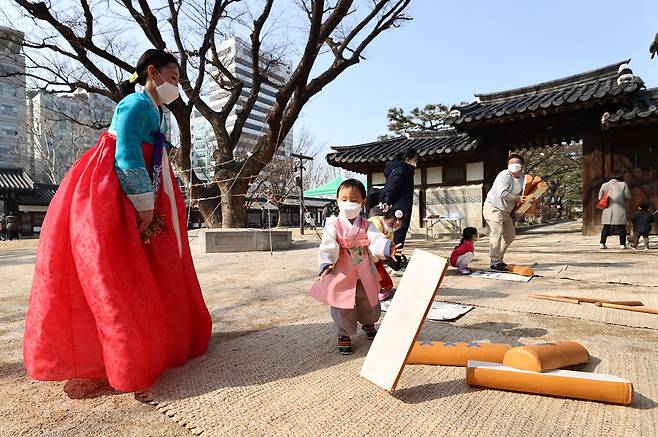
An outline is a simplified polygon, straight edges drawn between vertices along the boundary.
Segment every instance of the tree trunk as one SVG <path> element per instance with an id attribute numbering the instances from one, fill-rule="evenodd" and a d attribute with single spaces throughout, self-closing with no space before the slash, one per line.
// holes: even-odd
<path id="1" fill-rule="evenodd" d="M 282 213 L 281 215 L 282 207 L 280 206 L 278 206 L 278 211 L 277 223 L 276 227 L 278 228 L 282 227 Z"/>
<path id="2" fill-rule="evenodd" d="M 242 228 L 246 227 L 246 216 L 245 199 L 249 184 L 242 180 L 225 181 L 219 184 L 222 197 L 221 204 L 222 228 Z"/>

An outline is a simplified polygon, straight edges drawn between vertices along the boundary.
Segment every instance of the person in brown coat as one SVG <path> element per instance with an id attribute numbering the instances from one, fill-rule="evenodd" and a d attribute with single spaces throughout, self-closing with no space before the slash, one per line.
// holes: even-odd
<path id="1" fill-rule="evenodd" d="M 614 230 L 618 233 L 620 241 L 620 249 L 626 249 L 627 230 L 626 225 L 627 221 L 626 202 L 631 196 L 629 188 L 621 176 L 615 176 L 601 186 L 598 197 L 600 201 L 607 193 L 609 197 L 608 205 L 602 212 L 602 221 L 603 227 L 601 235 L 600 244 L 600 249 L 607 249 L 606 242 L 608 237 Z"/>
<path id="2" fill-rule="evenodd" d="M 10 241 L 18 238 L 18 229 L 19 231 L 18 222 L 18 218 L 12 211 L 6 218 L 6 227 L 8 238 Z"/>

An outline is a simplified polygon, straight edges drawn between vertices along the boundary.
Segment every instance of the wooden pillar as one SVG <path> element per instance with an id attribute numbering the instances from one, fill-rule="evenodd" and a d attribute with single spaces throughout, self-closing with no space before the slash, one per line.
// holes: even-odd
<path id="1" fill-rule="evenodd" d="M 582 180 L 583 202 L 583 226 L 582 231 L 583 235 L 591 235 L 595 234 L 600 230 L 601 214 L 596 208 L 598 201 L 598 192 L 601 185 L 610 173 L 612 164 L 612 152 L 610 148 L 606 149 L 601 128 L 600 126 L 592 126 L 583 137 L 583 163 Z"/>
<path id="2" fill-rule="evenodd" d="M 483 182 L 485 193 L 490 190 L 497 175 L 503 170 L 507 168 L 507 158 L 509 154 L 509 146 L 503 144 L 496 141 L 486 142 L 488 141 L 482 141 L 480 145 L 484 150 L 483 154 L 484 164 L 484 182 Z"/>
<path id="3" fill-rule="evenodd" d="M 424 219 L 426 216 L 426 202 L 427 180 L 427 169 L 426 165 L 423 165 L 420 170 L 421 170 L 421 186 L 419 192 L 419 222 L 420 228 L 425 228 L 425 223 Z"/>

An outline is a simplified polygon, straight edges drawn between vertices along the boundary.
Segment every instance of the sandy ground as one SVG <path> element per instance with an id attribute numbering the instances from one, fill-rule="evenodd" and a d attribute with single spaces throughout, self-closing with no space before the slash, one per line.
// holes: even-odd
<path id="1" fill-rule="evenodd" d="M 151 406 L 137 401 L 133 395 L 101 391 L 99 396 L 89 399 L 70 399 L 65 390 L 65 382 L 51 383 L 29 381 L 25 374 L 20 352 L 24 318 L 28 300 L 37 241 L 28 240 L 17 242 L 0 242 L 0 377 L 0 435 L 185 435 L 187 431 Z M 282 325 L 327 311 L 307 296 L 307 289 L 316 272 L 316 254 L 317 238 L 312 234 L 296 242 L 293 250 L 275 253 L 214 254 L 206 255 L 198 253 L 196 240 L 191 241 L 195 262 L 206 300 L 214 321 L 213 342 L 276 325 Z M 577 338 L 588 344 L 604 341 L 612 351 L 654 352 L 658 343 L 658 330 L 633 328 L 564 317 L 480 308 L 476 308 L 454 324 L 463 327 L 478 330 L 480 334 L 488 332 L 502 333 L 514 339 L 534 341 Z M 603 255 L 598 252 L 596 239 L 578 235 L 576 225 L 570 224 L 523 235 L 510 251 L 510 257 L 527 258 L 534 247 L 549 248 L 542 256 L 543 262 L 575 262 L 591 256 L 586 251 L 589 246 L 592 254 L 609 259 L 644 256 L 632 268 L 646 269 L 646 275 L 655 275 L 655 253 L 646 253 L 611 251 Z M 455 242 L 414 240 L 408 248 L 422 248 L 446 255 Z M 590 293 L 594 290 L 605 292 L 620 290 L 632 291 L 633 285 L 607 284 L 587 284 Z M 536 278 L 531 282 L 545 285 L 546 290 L 559 290 L 567 280 Z M 444 286 L 456 289 L 467 279 L 451 274 L 446 277 Z M 475 266 L 485 267 L 486 240 L 478 244 L 479 255 Z M 579 244 L 586 253 L 560 253 L 557 247 Z M 520 287 L 516 284 L 492 281 L 492 287 Z M 67 392 L 75 391 L 75 385 L 68 385 Z M 658 296 L 658 277 L 655 281 L 655 292 Z"/>

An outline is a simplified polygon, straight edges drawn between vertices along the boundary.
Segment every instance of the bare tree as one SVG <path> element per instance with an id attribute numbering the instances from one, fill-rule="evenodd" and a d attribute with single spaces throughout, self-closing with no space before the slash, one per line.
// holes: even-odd
<path id="1" fill-rule="evenodd" d="M 238 0 L 133 0 L 97 1 L 81 0 L 77 6 L 46 1 L 13 0 L 22 15 L 26 30 L 25 53 L 29 68 L 27 75 L 38 88 L 69 92 L 79 88 L 117 100 L 121 98 L 116 82 L 135 71 L 131 62 L 146 45 L 158 48 L 174 47 L 181 64 L 180 78 L 185 96 L 169 105 L 179 128 L 179 148 L 172 157 L 191 195 L 192 203 L 200 209 L 208 226 L 238 227 L 246 224 L 245 197 L 249 187 L 276 153 L 308 101 L 347 69 L 363 60 L 365 51 L 379 35 L 409 19 L 405 12 L 411 0 L 375 0 L 365 1 L 343 0 L 296 0 L 297 10 L 291 8 L 292 2 L 265 0 L 256 12 L 250 8 L 251 3 Z M 270 73 L 284 62 L 292 65 L 290 76 L 277 86 L 276 103 L 268 111 L 266 119 L 268 128 L 242 155 L 238 147 L 245 125 L 256 105 L 259 94 Z M 214 184 L 209 186 L 198 179 L 191 169 L 190 151 L 192 142 L 190 118 L 194 108 L 211 124 L 216 139 Z M 248 34 L 251 57 L 251 70 L 249 79 L 231 74 L 218 50 L 222 37 Z M 222 108 L 214 108 L 202 98 L 204 87 L 215 81 L 229 96 Z M 297 11 L 305 24 L 301 27 L 289 25 L 277 32 L 276 6 L 285 9 L 287 16 Z M 332 57 L 331 64 L 314 75 L 317 61 L 322 56 Z M 286 61 L 288 46 L 301 48 L 296 60 Z M 236 118 L 229 132 L 227 120 L 232 114 Z M 279 36 L 284 33 L 294 40 L 290 43 Z M 148 44 L 138 44 L 143 38 Z"/>
<path id="2" fill-rule="evenodd" d="M 569 218 L 573 218 L 573 214 L 582 207 L 582 162 L 583 158 L 581 142 L 570 142 L 549 146 L 516 151 L 523 154 L 526 162 L 526 173 L 543 177 L 549 185 L 549 189 L 542 197 L 540 206 L 536 210 L 535 218 L 542 222 L 555 218 L 561 218 L 565 215 Z"/>
<path id="3" fill-rule="evenodd" d="M 247 208 L 254 201 L 265 199 L 280 211 L 289 199 L 298 197 L 299 192 L 297 160 L 289 156 L 289 153 L 301 154 L 306 156 L 317 157 L 319 150 L 315 143 L 314 136 L 308 128 L 303 127 L 297 135 L 288 154 L 283 156 L 275 156 L 263 169 L 251 185 L 248 195 Z M 312 183 L 306 176 L 303 181 L 302 189 L 308 189 Z M 281 226 L 282 214 L 279 214 L 277 226 Z M 313 164 L 304 164 L 307 168 Z"/>
<path id="4" fill-rule="evenodd" d="M 75 125 L 64 130 L 59 124 L 61 120 L 49 118 L 36 125 L 28 121 L 18 133 L 18 145 L 10 152 L 21 159 L 26 157 L 25 144 L 29 145 L 28 152 L 31 155 L 26 158 L 35 160 L 32 165 L 32 175 L 39 181 L 54 184 L 59 184 L 68 170 L 84 153 L 88 148 L 89 129 L 79 125 Z"/>

